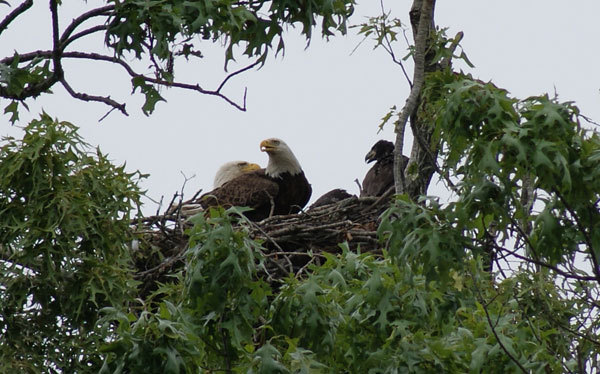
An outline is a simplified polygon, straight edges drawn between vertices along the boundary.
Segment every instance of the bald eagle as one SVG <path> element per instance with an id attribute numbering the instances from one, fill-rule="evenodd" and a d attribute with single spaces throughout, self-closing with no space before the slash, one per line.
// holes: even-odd
<path id="1" fill-rule="evenodd" d="M 365 162 L 370 163 L 376 160 L 376 162 L 367 173 L 362 183 L 361 197 L 372 196 L 381 196 L 390 188 L 394 186 L 393 159 L 394 143 L 383 140 L 379 140 L 370 150 L 365 157 Z M 403 155 L 402 171 L 408 163 L 408 157 Z"/>
<path id="2" fill-rule="evenodd" d="M 280 139 L 272 138 L 260 142 L 260 149 L 268 154 L 269 160 L 266 168 L 242 174 L 199 198 L 200 204 L 206 209 L 212 206 L 220 205 L 224 207 L 237 206 L 245 206 L 253 209 L 245 213 L 246 217 L 254 221 L 258 221 L 273 215 L 297 213 L 304 207 L 310 198 L 312 190 L 298 161 L 287 144 Z"/>
<path id="3" fill-rule="evenodd" d="M 245 173 L 261 169 L 259 165 L 257 164 L 239 160 L 240 161 L 231 161 L 224 164 L 218 169 L 215 175 L 213 183 L 213 189 L 221 186 L 227 182 Z M 171 206 L 166 212 L 166 214 L 174 214 L 179 209 L 182 216 L 191 216 L 203 210 L 202 204 L 198 204 L 197 199 L 193 198 L 178 205 Z M 200 191 L 195 194 L 198 195 Z"/>
<path id="4" fill-rule="evenodd" d="M 254 163 L 250 163 L 246 161 L 231 161 L 224 164 L 218 169 L 214 179 L 213 185 L 213 189 L 220 187 L 225 183 L 245 173 L 261 169 L 259 165 Z"/>

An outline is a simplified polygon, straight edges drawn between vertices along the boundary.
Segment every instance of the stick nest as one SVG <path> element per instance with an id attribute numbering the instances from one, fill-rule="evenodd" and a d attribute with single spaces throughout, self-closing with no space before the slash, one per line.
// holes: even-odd
<path id="1" fill-rule="evenodd" d="M 362 252 L 373 252 L 378 250 L 379 245 L 376 233 L 381 213 L 388 207 L 390 193 L 380 197 L 351 197 L 335 203 L 307 209 L 299 214 L 273 216 L 258 222 L 239 221 L 238 225 L 245 225 L 250 237 L 263 243 L 265 259 L 264 274 L 269 280 L 274 281 L 293 274 L 300 276 L 305 273 L 310 263 L 321 264 L 324 252 L 335 254 L 342 252 L 339 243 L 346 242 L 351 249 L 360 248 Z M 136 270 L 136 278 L 142 282 L 141 294 L 145 295 L 156 289 L 157 282 L 169 282 L 169 276 L 182 269 L 188 242 L 185 230 L 193 225 L 188 221 L 184 205 L 171 203 L 165 213 L 147 217 L 135 221 L 135 232 L 141 242 L 134 254 Z"/>

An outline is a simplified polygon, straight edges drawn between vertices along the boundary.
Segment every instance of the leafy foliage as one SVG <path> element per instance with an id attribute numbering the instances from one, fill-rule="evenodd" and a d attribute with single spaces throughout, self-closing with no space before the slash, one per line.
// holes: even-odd
<path id="1" fill-rule="evenodd" d="M 429 126 L 431 151 L 439 155 L 434 166 L 454 195 L 446 204 L 428 195 L 415 200 L 399 195 L 380 218 L 378 251 L 363 253 L 342 242 L 337 253 L 319 253 L 306 272 L 275 279 L 264 264 L 268 254 L 264 244 L 251 238 L 240 208 L 214 209 L 190 219 L 184 268 L 149 294 L 137 295 L 131 265 L 129 217 L 141 194 L 134 180 L 139 177 L 111 164 L 100 151 L 90 152 L 71 124 L 54 120 L 45 114 L 25 128 L 24 140 L 4 139 L 0 157 L 0 371 L 104 373 L 143 372 L 170 373 L 224 372 L 274 373 L 485 372 L 598 372 L 600 339 L 597 300 L 600 294 L 600 137 L 582 126 L 576 105 L 543 95 L 521 100 L 510 96 L 507 91 L 450 70 L 450 59 L 467 57 L 454 52 L 461 36 L 448 40 L 441 29 L 430 36 L 430 61 L 440 67 L 428 72 L 416 117 Z M 179 42 L 188 43 L 195 34 L 214 41 L 226 36 L 229 60 L 236 45 L 245 44 L 244 54 L 263 59 L 286 24 L 300 23 L 309 39 L 316 15 L 323 17 L 323 32 L 343 27 L 352 5 L 350 1 L 278 1 L 240 4 L 222 0 L 196 3 L 162 0 L 117 2 L 97 15 L 112 16 L 106 40 L 118 53 L 151 54 L 168 65 Z M 49 70 L 22 72 L 17 57 L 0 68 L 2 85 L 16 95 L 47 79 Z M 362 25 L 362 34 L 376 36 L 376 43 L 390 52 L 402 24 L 385 14 Z M 151 81 L 135 75 L 132 84 L 147 96 L 147 113 L 161 99 Z M 158 79 L 173 83 L 172 70 L 158 66 Z M 195 55 L 189 44 L 181 49 L 186 57 Z M 136 256 L 157 252 L 145 249 L 144 241 Z M 18 117 L 15 104 L 4 110 Z M 394 107 L 383 123 L 396 115 Z M 6 77 L 18 77 L 10 86 Z"/>
<path id="2" fill-rule="evenodd" d="M 231 212 L 213 211 L 211 218 L 197 217 L 191 235 L 190 262 L 178 306 L 179 320 L 201 340 L 197 361 L 184 369 L 191 372 L 196 367 L 265 372 L 472 372 L 588 372 L 597 364 L 599 335 L 595 298 L 598 292 L 594 246 L 598 195 L 596 182 L 587 179 L 600 169 L 597 163 L 598 137 L 579 126 L 577 107 L 543 96 L 518 100 L 509 97 L 506 91 L 463 75 L 443 71 L 429 75 L 420 112 L 431 117 L 441 149 L 442 170 L 457 197 L 446 205 L 431 197 L 414 202 L 401 195 L 383 216 L 378 233 L 383 247 L 382 255 L 354 253 L 342 243 L 340 255 L 327 254 L 324 265 L 312 265 L 310 275 L 300 279 L 292 274 L 280 283 L 268 282 L 262 264 L 264 248 L 248 238 L 243 228 L 233 230 Z"/>
<path id="3" fill-rule="evenodd" d="M 139 204 L 139 191 L 133 179 L 140 175 L 125 173 L 124 166 L 116 167 L 98 150 L 91 154 L 78 135 L 76 127 L 69 123 L 56 121 L 43 113 L 39 120 L 34 120 L 26 127 L 23 141 L 5 137 L 0 153 L 0 281 L 0 357 L 0 371 L 38 371 L 49 367 L 66 372 L 73 372 L 93 366 L 100 359 L 98 354 L 92 354 L 104 337 L 95 333 L 99 316 L 98 309 L 106 305 L 121 308 L 131 301 L 135 287 L 130 268 L 127 244 L 131 239 L 128 228 L 131 209 Z"/>

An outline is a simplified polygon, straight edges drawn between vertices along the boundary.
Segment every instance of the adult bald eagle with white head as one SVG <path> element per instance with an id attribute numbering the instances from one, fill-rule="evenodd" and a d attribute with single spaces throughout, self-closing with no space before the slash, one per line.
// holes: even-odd
<path id="1" fill-rule="evenodd" d="M 240 160 L 238 161 L 231 161 L 224 164 L 217 170 L 213 183 L 213 189 L 220 187 L 227 182 L 245 173 L 262 169 L 258 164 Z"/>
<path id="2" fill-rule="evenodd" d="M 273 215 L 297 213 L 306 205 L 312 193 L 312 189 L 297 159 L 289 147 L 282 139 L 272 138 L 260 142 L 260 149 L 268 154 L 269 160 L 266 168 L 242 174 L 199 198 L 200 204 L 206 209 L 212 206 L 222 206 L 226 208 L 233 206 L 245 206 L 253 209 L 244 213 L 247 218 L 253 221 L 259 221 Z"/>

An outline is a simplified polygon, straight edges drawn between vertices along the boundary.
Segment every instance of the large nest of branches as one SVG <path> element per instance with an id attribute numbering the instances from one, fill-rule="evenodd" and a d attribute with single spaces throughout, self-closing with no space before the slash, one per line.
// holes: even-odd
<path id="1" fill-rule="evenodd" d="M 320 263 L 324 253 L 341 253 L 340 243 L 346 243 L 352 250 L 360 247 L 362 251 L 375 251 L 379 247 L 376 232 L 381 214 L 389 205 L 391 190 L 389 193 L 381 197 L 351 197 L 335 203 L 312 208 L 297 214 L 273 216 L 259 222 L 239 221 L 236 225 L 244 225 L 251 238 L 260 240 L 266 249 L 265 258 L 265 268 L 270 278 L 286 277 L 291 273 L 301 274 L 310 263 Z M 184 254 L 188 244 L 186 229 L 192 226 L 187 215 L 183 214 L 181 203 L 172 205 L 164 213 L 144 218 L 136 221 L 136 233 L 143 243 L 144 251 L 136 256 L 137 277 L 142 283 L 142 293 L 151 292 L 156 286 L 156 282 L 167 281 L 168 276 L 178 271 L 183 265 Z"/>

